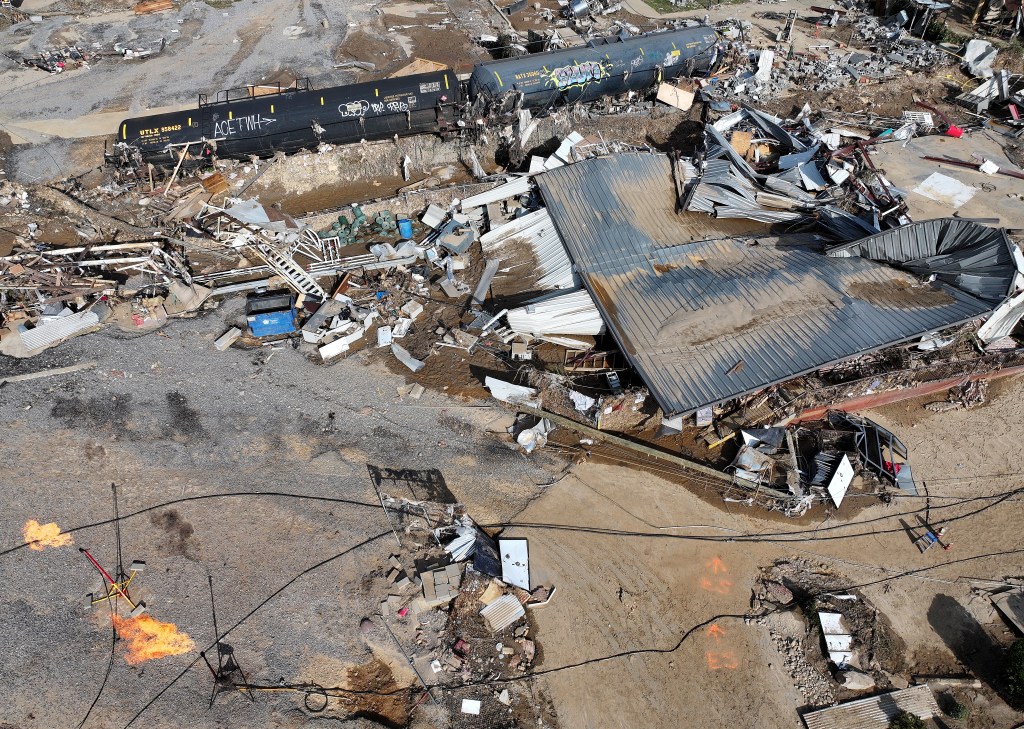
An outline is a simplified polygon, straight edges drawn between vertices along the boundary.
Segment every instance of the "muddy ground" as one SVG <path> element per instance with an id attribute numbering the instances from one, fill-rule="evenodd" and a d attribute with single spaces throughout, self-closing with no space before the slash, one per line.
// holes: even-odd
<path id="1" fill-rule="evenodd" d="M 978 410 L 932 413 L 915 401 L 868 413 L 906 441 L 926 496 L 885 505 L 868 496 L 851 499 L 840 512 L 788 520 L 718 500 L 697 484 L 587 454 L 572 435 L 528 458 L 503 433 L 511 415 L 483 398 L 482 375 L 504 366 L 490 354 L 443 350 L 413 377 L 384 352 L 366 348 L 325 367 L 282 344 L 217 353 L 211 341 L 244 318 L 238 297 L 207 316 L 173 321 L 158 335 L 137 337 L 111 331 L 82 337 L 30 361 L 0 360 L 0 375 L 95 360 L 97 369 L 61 379 L 9 384 L 1 389 L 0 492 L 0 573 L 6 610 L 0 614 L 2 721 L 21 729 L 72 726 L 304 726 L 325 721 L 350 726 L 481 726 L 446 703 L 413 705 L 417 680 L 386 630 L 360 631 L 361 620 L 379 610 L 393 537 L 368 476 L 368 466 L 436 471 L 479 523 L 530 539 L 533 580 L 556 585 L 556 596 L 529 617 L 542 648 L 535 679 L 483 680 L 458 694 L 483 699 L 496 727 L 509 721 L 494 695 L 509 687 L 519 726 L 720 726 L 799 727 L 799 714 L 837 693 L 808 625 L 795 610 L 762 615 L 750 600 L 756 579 L 778 561 L 802 560 L 866 597 L 906 647 L 884 665 L 900 683 L 912 675 L 978 675 L 989 687 L 957 693 L 973 709 L 967 727 L 1012 727 L 1024 719 L 1004 701 L 998 661 L 1013 636 L 979 590 L 1020 576 L 1019 488 L 1024 382 L 1003 381 Z M 113 60 L 56 77 L 5 64 L 0 159 L 9 176 L 38 182 L 85 172 L 97 164 L 104 139 L 123 114 L 193 102 L 197 90 L 306 76 L 323 85 L 388 73 L 418 55 L 464 68 L 482 55 L 469 36 L 498 23 L 488 6 L 475 3 L 324 6 L 318 3 L 203 4 L 192 0 L 171 13 L 136 18 L 125 3 L 105 5 L 80 20 L 62 14 L 82 5 L 33 3 L 57 13 L 38 26 L 0 29 L 5 47 L 22 53 L 75 37 L 152 43 L 164 34 L 176 36 L 165 54 L 136 64 Z M 85 609 L 84 594 L 101 589 L 99 577 L 76 547 L 87 547 L 106 566 L 116 561 L 110 483 L 118 484 L 124 558 L 148 563 L 135 589 L 153 615 L 192 636 L 196 649 L 132 666 L 113 639 L 108 607 Z M 393 193 L 401 186 L 399 144 L 382 151 L 370 176 L 342 152 L 294 157 L 266 174 L 251 191 L 295 214 Z M 766 104 L 780 115 L 800 106 L 897 116 L 919 96 L 939 101 L 966 81 L 954 68 L 885 85 L 817 95 L 800 92 Z M 699 110 L 591 120 L 563 118 L 535 152 L 549 152 L 556 132 L 579 131 L 686 153 L 700 137 Z M 218 618 L 248 680 L 267 685 L 252 701 L 240 692 L 221 693 L 209 704 L 213 683 L 197 651 L 214 643 L 210 579 Z M 50 242 L 78 240 L 60 205 L 34 197 L 30 212 L 3 218 L 0 252 L 36 218 Z M 21 530 L 29 518 L 70 530 L 75 544 L 35 551 L 24 548 Z M 948 526 L 952 550 L 919 554 L 911 540 L 918 519 Z M 450 182 L 470 179 L 458 154 L 425 158 L 416 172 Z M 301 691 L 269 691 L 283 680 L 356 691 L 321 708 Z M 816 685 L 780 648 L 778 635 L 790 636 L 818 676 Z M 398 390 L 414 380 L 429 387 L 420 401 L 401 397 Z M 375 63 L 375 72 L 332 68 L 350 59 Z M 430 323 L 452 325 L 458 314 L 438 306 Z M 413 626 L 395 622 L 399 641 L 413 641 Z M 284 40 L 285 26 L 304 25 L 303 38 Z M 494 149 L 484 166 L 500 168 Z M 947 104 L 957 122 L 971 120 Z"/>

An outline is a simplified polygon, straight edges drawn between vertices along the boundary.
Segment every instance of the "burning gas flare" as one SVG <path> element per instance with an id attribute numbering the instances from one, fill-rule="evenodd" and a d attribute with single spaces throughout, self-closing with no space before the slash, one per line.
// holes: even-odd
<path id="1" fill-rule="evenodd" d="M 62 533 L 57 523 L 53 522 L 46 524 L 42 524 L 31 518 L 25 524 L 23 528 L 23 537 L 31 550 L 42 551 L 47 547 L 59 547 L 69 545 L 73 543 L 72 535 Z"/>
<path id="2" fill-rule="evenodd" d="M 133 618 L 124 618 L 115 614 L 113 618 L 113 623 L 118 635 L 129 644 L 124 658 L 128 664 L 135 665 L 149 660 L 186 653 L 195 649 L 195 642 L 185 633 L 179 632 L 176 625 L 159 621 L 146 613 Z"/>

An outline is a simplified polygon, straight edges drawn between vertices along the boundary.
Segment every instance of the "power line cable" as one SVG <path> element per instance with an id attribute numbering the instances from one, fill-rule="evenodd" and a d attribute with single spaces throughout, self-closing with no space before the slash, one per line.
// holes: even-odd
<path id="1" fill-rule="evenodd" d="M 267 597 L 220 635 L 221 640 L 244 623 L 258 611 L 303 577 L 336 560 L 392 534 L 389 529 L 380 533 L 365 539 L 361 542 L 319 562 L 303 570 L 290 579 Z M 184 669 L 155 695 L 125 724 L 124 729 L 128 729 L 134 723 L 157 701 L 198 663 L 202 660 L 201 656 L 191 661 Z M 216 647 L 217 641 L 203 649 L 203 653 Z"/>

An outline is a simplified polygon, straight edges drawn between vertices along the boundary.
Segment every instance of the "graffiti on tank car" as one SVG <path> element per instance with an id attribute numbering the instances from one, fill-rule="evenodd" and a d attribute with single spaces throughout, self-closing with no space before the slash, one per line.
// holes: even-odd
<path id="1" fill-rule="evenodd" d="M 228 138 L 238 135 L 262 131 L 264 127 L 276 122 L 276 119 L 263 117 L 259 114 L 250 115 L 231 119 L 214 120 L 215 127 L 214 132 L 216 138 Z"/>
<path id="2" fill-rule="evenodd" d="M 665 55 L 661 65 L 666 68 L 676 65 L 682 58 L 681 52 L 678 50 L 673 50 Z"/>
<path id="3" fill-rule="evenodd" d="M 371 107 L 370 103 L 365 100 L 359 100 L 338 105 L 338 113 L 343 117 L 363 117 Z"/>
<path id="4" fill-rule="evenodd" d="M 592 81 L 599 81 L 608 76 L 607 68 L 601 61 L 589 61 L 583 63 L 560 67 L 550 72 L 549 78 L 556 88 L 562 90 L 579 86 L 583 86 Z"/>

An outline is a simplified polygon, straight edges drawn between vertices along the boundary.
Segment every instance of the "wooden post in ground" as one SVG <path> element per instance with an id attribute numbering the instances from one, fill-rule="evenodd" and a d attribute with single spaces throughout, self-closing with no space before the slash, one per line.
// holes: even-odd
<path id="1" fill-rule="evenodd" d="M 176 178 L 184 159 L 187 155 L 188 149 L 191 143 L 186 143 L 181 152 L 181 154 L 172 175 L 165 188 L 163 194 L 166 195 Z"/>

